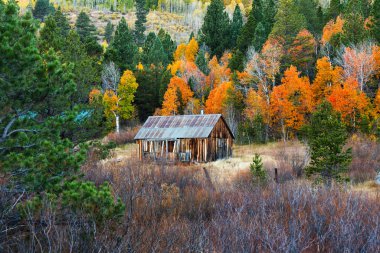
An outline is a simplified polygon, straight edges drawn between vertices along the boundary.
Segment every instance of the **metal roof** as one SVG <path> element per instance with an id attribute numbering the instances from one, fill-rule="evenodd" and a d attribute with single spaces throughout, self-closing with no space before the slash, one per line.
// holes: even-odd
<path id="1" fill-rule="evenodd" d="M 195 138 L 208 138 L 215 125 L 221 117 L 226 124 L 221 114 L 203 114 L 201 115 L 188 115 L 166 116 L 150 116 L 146 121 L 137 134 L 134 139 L 146 139 L 161 140 L 172 139 Z M 231 132 L 230 130 L 231 135 L 233 136 Z"/>

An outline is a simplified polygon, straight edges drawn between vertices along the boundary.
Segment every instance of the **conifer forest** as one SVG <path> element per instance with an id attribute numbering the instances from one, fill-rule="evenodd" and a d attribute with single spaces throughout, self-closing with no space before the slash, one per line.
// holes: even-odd
<path id="1" fill-rule="evenodd" d="M 380 252 L 380 0 L 0 0 L 0 252 Z M 139 147 L 134 138 L 149 116 L 221 114 L 233 138 L 232 157 L 205 163 L 139 159 Z"/>

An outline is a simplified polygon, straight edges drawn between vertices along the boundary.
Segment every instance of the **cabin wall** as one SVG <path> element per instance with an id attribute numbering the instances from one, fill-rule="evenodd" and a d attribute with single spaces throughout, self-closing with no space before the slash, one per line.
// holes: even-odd
<path id="1" fill-rule="evenodd" d="M 219 159 L 231 157 L 232 155 L 233 138 L 224 121 L 220 118 L 208 138 L 181 139 L 171 140 L 138 140 L 139 148 L 139 159 L 141 160 L 147 158 L 155 160 L 175 161 L 198 162 L 207 162 Z"/>

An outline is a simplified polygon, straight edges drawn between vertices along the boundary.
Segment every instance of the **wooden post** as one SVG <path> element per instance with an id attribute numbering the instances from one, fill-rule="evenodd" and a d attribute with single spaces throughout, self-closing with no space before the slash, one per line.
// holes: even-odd
<path id="1" fill-rule="evenodd" d="M 278 169 L 276 168 L 274 168 L 275 174 L 275 181 L 278 185 Z"/>
<path id="2" fill-rule="evenodd" d="M 166 160 L 168 160 L 168 141 L 167 139 L 165 145 L 166 143 Z"/>

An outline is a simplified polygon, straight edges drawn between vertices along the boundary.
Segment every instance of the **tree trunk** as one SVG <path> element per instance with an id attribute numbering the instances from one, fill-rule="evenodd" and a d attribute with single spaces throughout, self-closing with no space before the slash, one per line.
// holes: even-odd
<path id="1" fill-rule="evenodd" d="M 120 130 L 119 119 L 119 115 L 117 115 L 115 116 L 116 120 L 116 133 L 118 133 L 119 135 Z"/>

